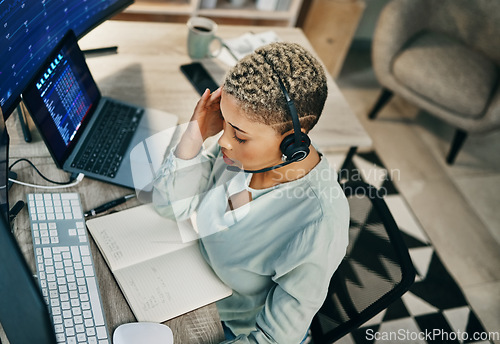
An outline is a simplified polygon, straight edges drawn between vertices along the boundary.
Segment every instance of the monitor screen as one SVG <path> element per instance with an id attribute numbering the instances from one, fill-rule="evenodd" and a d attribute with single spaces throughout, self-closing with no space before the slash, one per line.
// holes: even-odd
<path id="1" fill-rule="evenodd" d="M 2 56 L 0 60 L 0 105 L 6 118 L 10 115 L 19 101 L 21 93 L 53 49 L 70 28 L 74 31 L 77 37 L 81 37 L 93 28 L 108 18 L 133 2 L 133 0 L 59 0 L 55 1 L 41 0 L 0 0 L 0 49 Z"/>

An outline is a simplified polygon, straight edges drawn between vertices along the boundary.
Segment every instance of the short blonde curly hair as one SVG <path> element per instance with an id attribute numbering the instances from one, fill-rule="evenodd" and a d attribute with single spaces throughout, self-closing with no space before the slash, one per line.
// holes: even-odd
<path id="1" fill-rule="evenodd" d="M 307 132 L 312 129 L 317 122 L 322 112 L 328 93 L 326 76 L 323 67 L 313 55 L 300 45 L 293 43 L 280 42 L 267 45 L 258 49 L 253 53 L 240 60 L 226 75 L 223 87 L 223 91 L 232 96 L 240 103 L 244 112 L 250 119 L 273 127 L 279 134 L 283 134 L 292 129 L 293 126 L 284 95 L 279 85 L 279 77 L 293 101 L 297 110 L 301 126 Z"/>

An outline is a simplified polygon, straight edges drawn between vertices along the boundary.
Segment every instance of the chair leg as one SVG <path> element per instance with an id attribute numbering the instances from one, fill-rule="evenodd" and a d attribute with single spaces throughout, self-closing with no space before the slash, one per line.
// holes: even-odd
<path id="1" fill-rule="evenodd" d="M 386 88 L 382 88 L 382 92 L 373 108 L 368 115 L 369 119 L 374 119 L 376 116 L 379 110 L 392 98 L 393 94 L 393 92 Z"/>
<path id="2" fill-rule="evenodd" d="M 465 140 L 467 137 L 467 132 L 460 129 L 457 129 L 453 140 L 452 145 L 446 160 L 449 165 L 453 164 L 458 153 Z"/>

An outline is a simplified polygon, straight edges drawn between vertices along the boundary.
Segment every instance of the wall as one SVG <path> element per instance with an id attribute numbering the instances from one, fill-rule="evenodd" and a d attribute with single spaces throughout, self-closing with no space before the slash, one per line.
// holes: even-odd
<path id="1" fill-rule="evenodd" d="M 364 12 L 357 29 L 354 35 L 353 42 L 354 47 L 367 47 L 371 46 L 373 35 L 379 15 L 383 8 L 390 0 L 365 0 L 365 4 L 366 4 Z"/>

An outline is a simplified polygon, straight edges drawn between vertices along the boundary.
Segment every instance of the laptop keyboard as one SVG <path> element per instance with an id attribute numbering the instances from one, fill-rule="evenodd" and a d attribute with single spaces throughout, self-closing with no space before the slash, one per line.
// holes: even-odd
<path id="1" fill-rule="evenodd" d="M 125 152 L 145 110 L 107 100 L 91 132 L 87 137 L 82 147 L 71 165 L 71 167 L 109 177 L 114 178 L 123 159 Z"/>

